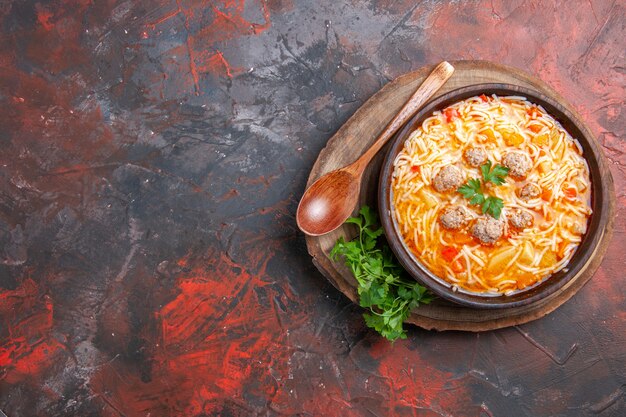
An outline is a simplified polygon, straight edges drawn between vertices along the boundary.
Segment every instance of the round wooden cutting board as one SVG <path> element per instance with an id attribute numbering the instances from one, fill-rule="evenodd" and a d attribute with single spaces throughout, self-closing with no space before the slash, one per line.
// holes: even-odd
<path id="1" fill-rule="evenodd" d="M 521 324 L 543 317 L 563 304 L 585 285 L 599 266 L 608 246 L 612 233 L 615 208 L 615 195 L 612 178 L 605 158 L 597 142 L 592 142 L 592 146 L 599 159 L 600 167 L 607 190 L 608 204 L 603 210 L 602 215 L 607 216 L 606 227 L 594 254 L 573 279 L 556 293 L 534 304 L 516 308 L 493 310 L 483 310 L 468 308 L 439 299 L 428 305 L 422 305 L 411 313 L 408 322 L 427 329 L 444 330 L 483 331 Z M 401 76 L 386 85 L 369 99 L 338 131 L 319 154 L 308 179 L 307 187 L 323 174 L 349 164 L 359 157 L 374 141 L 382 130 L 433 68 L 425 67 Z M 502 83 L 519 85 L 533 89 L 558 101 L 581 120 L 576 111 L 552 89 L 543 82 L 516 69 L 483 61 L 459 61 L 451 62 L 456 72 L 434 98 L 452 90 L 470 85 L 484 83 Z M 347 239 L 353 238 L 354 230 L 345 225 L 333 232 L 319 237 L 306 236 L 307 247 L 315 265 L 334 286 L 354 302 L 357 300 L 356 281 L 348 269 L 341 262 L 333 262 L 328 256 L 337 239 L 342 235 Z M 354 213 L 364 204 L 376 207 L 379 171 L 386 149 L 383 149 L 372 162 L 364 176 L 358 205 Z M 584 123 L 580 123 L 583 129 L 589 130 Z"/>

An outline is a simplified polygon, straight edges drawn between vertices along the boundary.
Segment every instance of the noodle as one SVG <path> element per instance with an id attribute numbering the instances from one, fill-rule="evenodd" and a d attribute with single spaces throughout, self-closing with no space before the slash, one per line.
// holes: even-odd
<path id="1" fill-rule="evenodd" d="M 579 142 L 571 137 L 544 109 L 529 102 L 523 97 L 499 96 L 467 98 L 429 116 L 407 139 L 402 150 L 395 158 L 392 182 L 392 212 L 405 243 L 416 258 L 432 272 L 451 284 L 453 290 L 508 295 L 539 282 L 566 267 L 581 241 L 591 212 L 591 189 L 589 169 Z M 470 234 L 473 223 L 484 215 L 478 205 L 473 205 L 454 189 L 446 192 L 434 189 L 433 177 L 445 167 L 453 165 L 461 170 L 464 180 L 481 177 L 480 169 L 465 162 L 463 152 L 474 147 L 483 148 L 492 164 L 502 164 L 504 156 L 511 152 L 524 152 L 532 163 L 524 179 L 508 175 L 503 185 L 489 187 L 489 195 L 502 199 L 504 206 L 500 215 L 503 226 L 503 236 L 490 245 L 482 244 Z M 439 220 L 443 209 L 449 206 L 465 208 L 466 222 L 458 231 L 442 227 Z M 509 225 L 507 220 L 517 209 L 532 214 L 532 225 L 521 230 Z M 525 199 L 520 197 L 520 189 L 530 183 L 535 184 L 542 192 Z"/>

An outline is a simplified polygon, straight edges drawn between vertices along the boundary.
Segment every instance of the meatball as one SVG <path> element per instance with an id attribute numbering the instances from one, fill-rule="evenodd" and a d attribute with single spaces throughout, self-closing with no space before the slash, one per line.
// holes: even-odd
<path id="1" fill-rule="evenodd" d="M 465 150 L 464 155 L 466 162 L 471 166 L 478 167 L 486 162 L 487 158 L 487 153 L 483 148 L 477 147 L 473 147 Z"/>
<path id="2" fill-rule="evenodd" d="M 467 214 L 464 208 L 460 206 L 446 206 L 442 211 L 439 217 L 439 220 L 441 224 L 445 229 L 454 230 L 458 229 L 467 224 Z"/>
<path id="3" fill-rule="evenodd" d="M 533 225 L 533 218 L 532 214 L 526 211 L 520 210 L 522 209 L 518 209 L 511 213 L 508 218 L 510 223 L 514 228 L 522 230 Z"/>
<path id="4" fill-rule="evenodd" d="M 523 152 L 515 151 L 509 153 L 505 155 L 502 161 L 504 166 L 509 167 L 509 175 L 519 178 L 524 178 L 528 172 L 532 167 L 532 162 L 529 156 Z"/>
<path id="5" fill-rule="evenodd" d="M 490 245 L 496 242 L 502 235 L 504 226 L 503 222 L 488 216 L 486 216 L 478 219 L 473 226 L 471 232 L 473 236 L 480 240 L 481 243 L 485 245 Z"/>
<path id="6" fill-rule="evenodd" d="M 436 190 L 440 192 L 455 190 L 462 184 L 463 180 L 463 176 L 460 170 L 456 167 L 452 165 L 449 165 L 442 168 L 436 175 L 433 180 L 433 185 Z"/>
<path id="7" fill-rule="evenodd" d="M 527 183 L 519 190 L 518 194 L 520 199 L 527 201 L 535 198 L 540 196 L 541 192 L 540 188 L 537 184 L 533 183 Z"/>

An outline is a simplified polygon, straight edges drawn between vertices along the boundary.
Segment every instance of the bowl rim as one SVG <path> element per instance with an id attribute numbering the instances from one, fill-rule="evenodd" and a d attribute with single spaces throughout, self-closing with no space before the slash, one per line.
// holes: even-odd
<path id="1" fill-rule="evenodd" d="M 531 88 L 511 84 L 497 83 L 482 83 L 462 87 L 443 94 L 428 102 L 391 140 L 380 171 L 378 190 L 378 200 L 381 222 L 389 245 L 401 264 L 410 275 L 442 298 L 469 307 L 488 309 L 497 309 L 521 307 L 544 300 L 572 282 L 590 260 L 604 232 L 605 224 L 601 223 L 602 206 L 609 202 L 600 170 L 601 158 L 595 139 L 578 116 L 554 98 Z M 496 94 L 500 96 L 523 96 L 532 103 L 540 105 L 563 126 L 566 131 L 579 142 L 583 149 L 583 155 L 589 167 L 592 191 L 591 200 L 592 213 L 583 239 L 566 268 L 545 278 L 541 281 L 510 295 L 497 295 L 474 293 L 465 290 L 452 291 L 451 285 L 431 272 L 428 268 L 421 264 L 407 247 L 398 231 L 395 219 L 392 215 L 392 190 L 390 185 L 394 159 L 403 147 L 408 136 L 428 117 L 436 110 L 440 110 L 454 103 L 481 94 Z"/>

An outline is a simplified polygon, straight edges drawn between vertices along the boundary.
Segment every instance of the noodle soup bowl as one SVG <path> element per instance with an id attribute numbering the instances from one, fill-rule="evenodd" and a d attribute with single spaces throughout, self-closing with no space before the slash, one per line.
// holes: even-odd
<path id="1" fill-rule="evenodd" d="M 576 115 L 557 100 L 537 91 L 519 86 L 506 84 L 479 84 L 465 87 L 443 94 L 430 102 L 412 118 L 390 143 L 380 174 L 378 199 L 381 221 L 388 241 L 398 260 L 412 277 L 443 299 L 474 308 L 489 309 L 500 309 L 520 307 L 536 303 L 547 302 L 569 286 L 575 277 L 582 273 L 591 260 L 605 230 L 606 224 L 602 215 L 607 212 L 609 179 L 603 179 L 603 163 L 600 149 L 589 131 Z M 441 110 L 457 102 L 484 94 L 501 96 L 522 96 L 532 103 L 542 106 L 573 138 L 577 139 L 583 150 L 583 156 L 588 164 L 591 184 L 591 203 L 592 215 L 588 218 L 586 231 L 580 243 L 566 267 L 527 287 L 511 292 L 508 295 L 468 291 L 460 287 L 454 288 L 451 284 L 428 269 L 405 244 L 395 213 L 392 184 L 394 161 L 413 131 L 420 127 L 423 121 L 436 111 Z"/>

